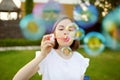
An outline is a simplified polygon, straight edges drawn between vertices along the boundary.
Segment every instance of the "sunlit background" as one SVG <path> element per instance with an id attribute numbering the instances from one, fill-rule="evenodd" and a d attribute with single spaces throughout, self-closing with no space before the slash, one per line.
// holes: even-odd
<path id="1" fill-rule="evenodd" d="M 10 14 L 7 12 L 0 12 L 0 18 L 3 20 L 16 19 L 17 19 L 17 13 L 15 12 L 10 13 Z M 16 5 L 19 9 L 21 5 L 21 1 L 19 0 L 13 0 L 13 1 Z M 1 3 L 2 0 L 0 0 Z M 9 4 L 9 3 L 8 2 L 8 4 Z"/>
<path id="2" fill-rule="evenodd" d="M 1 9 L 0 16 L 0 20 L 6 23 L 3 23 L 3 26 L 8 25 L 7 22 L 5 21 L 18 21 L 17 25 L 19 26 L 20 32 L 25 39 L 36 41 L 34 40 L 40 40 L 42 37 L 44 35 L 52 32 L 52 28 L 55 22 L 61 14 L 62 15 L 66 15 L 74 19 L 75 22 L 77 26 L 74 32 L 74 33 L 70 33 L 70 36 L 74 36 L 72 35 L 75 34 L 75 35 L 74 39 L 81 40 L 84 49 L 88 55 L 93 55 L 101 53 L 103 52 L 105 48 L 109 48 L 115 50 L 119 50 L 120 46 L 120 35 L 119 37 L 120 31 L 120 15 L 119 17 L 120 11 L 120 6 L 118 3 L 114 3 L 114 6 L 110 1 L 104 0 L 95 0 L 92 2 L 90 2 L 90 0 L 47 0 L 30 0 L 33 2 L 31 3 L 27 3 L 27 0 L 8 0 L 10 1 L 4 0 L 0 0 L 0 11 Z M 3 35 L 1 36 L 4 36 L 4 34 L 2 33 Z M 88 35 L 91 34 L 93 35 Z M 113 16 L 114 14 L 114 18 Z"/>
<path id="3" fill-rule="evenodd" d="M 110 1 L 104 0 L 94 0 L 93 2 L 89 0 L 44 0 L 31 0 L 31 2 L 27 3 L 27 0 L 8 0 L 10 1 L 4 0 L 0 0 L 0 11 L 1 9 L 0 16 L 0 20 L 4 22 L 0 25 L 2 25 L 7 27 L 10 26 L 7 22 L 10 22 L 12 27 L 15 23 L 12 24 L 10 21 L 17 22 L 15 21 L 19 22 L 15 25 L 19 26 L 19 34 L 23 34 L 21 35 L 26 39 L 35 41 L 36 40 L 40 40 L 42 37 L 44 35 L 52 32 L 52 28 L 55 22 L 61 14 L 62 15 L 66 15 L 74 19 L 75 22 L 77 26 L 74 32 L 74 33 L 70 33 L 70 36 L 74 36 L 72 35 L 75 34 L 75 35 L 74 39 L 81 40 L 82 43 L 81 44 L 84 49 L 88 55 L 93 55 L 101 53 L 103 52 L 105 48 L 109 48 L 113 50 L 119 50 L 120 48 L 120 14 L 120 6 L 118 3 L 114 3 L 114 6 Z M 5 37 L 4 32 L 0 35 Z M 13 32 L 12 30 L 10 34 L 13 36 L 15 35 L 11 34 Z M 1 30 L 1 32 L 3 31 L 5 30 Z M 3 29 L 2 26 L 1 29 Z M 14 29 L 15 28 L 11 29 L 14 30 Z M 114 14 L 114 18 L 113 16 Z"/>
<path id="4" fill-rule="evenodd" d="M 101 16 L 105 16 L 108 12 L 108 9 L 111 8 L 111 3 L 107 2 L 109 1 L 100 0 L 96 0 L 94 3 L 95 6 L 98 6 L 104 9 L 104 10 L 101 14 L 103 15 Z M 17 18 L 17 14 L 14 12 L 10 13 L 10 14 L 6 12 L 0 12 L 0 16 L 2 16 L 0 18 L 3 20 L 16 19 Z M 53 0 L 59 2 L 59 3 L 68 4 L 77 4 L 81 1 L 79 0 Z M 24 2 L 26 0 L 13 0 L 13 1 L 16 5 L 19 9 L 21 5 L 21 2 Z M 34 2 L 38 2 L 45 3 L 49 1 L 50 0 L 34 0 Z M 91 4 L 89 2 L 86 4 Z M 84 1 L 88 1 L 90 0 L 86 0 Z M 0 0 L 1 3 L 2 0 Z M 83 7 L 84 9 L 84 6 Z M 9 15 L 9 16 L 8 17 L 8 15 Z"/>

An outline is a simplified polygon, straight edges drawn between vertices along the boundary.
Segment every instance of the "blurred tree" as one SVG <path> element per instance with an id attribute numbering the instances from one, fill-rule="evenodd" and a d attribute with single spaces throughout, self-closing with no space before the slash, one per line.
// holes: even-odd
<path id="1" fill-rule="evenodd" d="M 25 0 L 25 13 L 26 15 L 32 13 L 33 6 L 34 6 L 33 0 Z"/>
<path id="2" fill-rule="evenodd" d="M 111 0 L 89 0 L 90 2 L 90 3 L 94 4 L 97 8 L 99 12 L 99 21 L 103 20 L 102 19 L 102 17 L 103 17 L 111 11 L 120 5 L 120 0 L 115 0 L 117 1 Z"/>

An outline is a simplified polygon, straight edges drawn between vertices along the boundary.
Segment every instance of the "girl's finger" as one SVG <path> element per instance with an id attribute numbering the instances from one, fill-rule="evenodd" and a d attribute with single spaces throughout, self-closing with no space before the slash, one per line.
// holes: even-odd
<path id="1" fill-rule="evenodd" d="M 50 40 L 50 35 L 47 35 L 43 36 L 42 42 L 43 41 Z"/>
<path id="2" fill-rule="evenodd" d="M 54 43 L 50 41 L 44 41 L 41 45 L 43 46 L 49 44 L 51 44 L 53 47 Z"/>

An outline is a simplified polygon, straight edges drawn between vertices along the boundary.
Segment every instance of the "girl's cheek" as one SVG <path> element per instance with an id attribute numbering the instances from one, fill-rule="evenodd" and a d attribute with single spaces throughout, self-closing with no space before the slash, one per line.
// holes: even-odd
<path id="1" fill-rule="evenodd" d="M 63 33 L 61 32 L 57 32 L 56 35 L 56 37 L 62 37 L 63 35 Z"/>

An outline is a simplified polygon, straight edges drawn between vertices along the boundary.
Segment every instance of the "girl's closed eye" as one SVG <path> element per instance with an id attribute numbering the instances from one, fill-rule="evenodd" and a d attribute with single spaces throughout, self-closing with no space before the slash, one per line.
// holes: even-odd
<path id="1" fill-rule="evenodd" d="M 63 25 L 59 25 L 59 26 L 58 30 L 63 31 L 64 30 L 64 26 Z"/>
<path id="2" fill-rule="evenodd" d="M 77 29 L 73 26 L 69 26 L 68 29 L 68 31 L 75 31 Z"/>
<path id="3" fill-rule="evenodd" d="M 63 28 L 59 28 L 60 32 L 61 31 L 65 30 Z"/>

